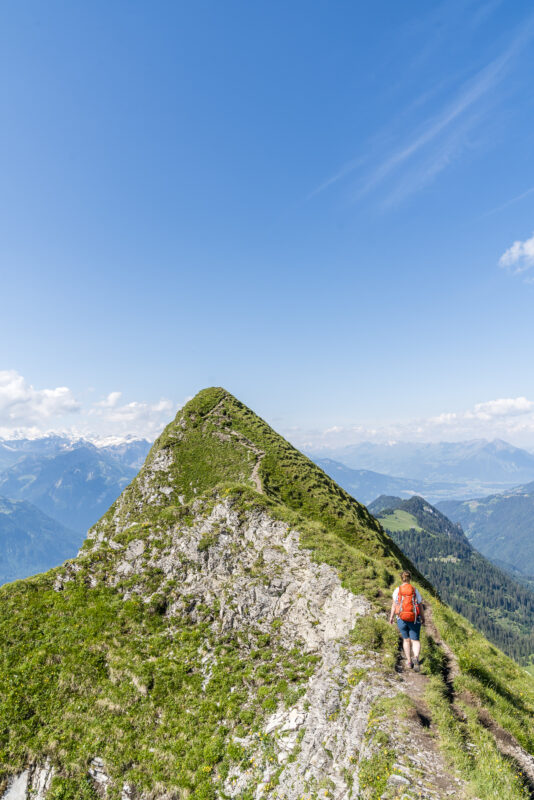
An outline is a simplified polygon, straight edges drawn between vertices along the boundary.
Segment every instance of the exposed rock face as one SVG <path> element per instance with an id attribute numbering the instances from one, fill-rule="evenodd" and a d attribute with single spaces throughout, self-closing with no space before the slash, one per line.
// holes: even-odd
<path id="1" fill-rule="evenodd" d="M 219 618 L 214 624 L 219 631 L 244 629 L 253 623 L 267 633 L 279 621 L 283 641 L 288 649 L 299 643 L 302 648 L 320 655 L 321 660 L 304 694 L 294 708 L 280 709 L 269 717 L 264 730 L 270 741 L 269 756 L 261 744 L 256 749 L 257 757 L 247 770 L 233 769 L 226 780 L 226 793 L 234 798 L 253 782 L 257 786 L 256 797 L 261 797 L 269 788 L 274 775 L 278 772 L 278 790 L 283 791 L 287 800 L 297 800 L 306 786 L 311 790 L 327 780 L 330 796 L 341 799 L 350 796 L 345 772 L 354 776 L 367 725 L 369 709 L 378 696 L 395 693 L 399 689 L 372 671 L 376 661 L 351 642 L 349 634 L 360 616 L 370 613 L 370 603 L 343 588 L 335 570 L 326 565 L 313 562 L 309 552 L 300 548 L 298 532 L 262 512 L 249 513 L 243 520 L 227 500 L 217 504 L 205 519 L 201 519 L 191 528 L 176 528 L 169 537 L 170 548 L 147 558 L 143 541 L 135 540 L 128 545 L 117 568 L 118 575 L 142 573 L 147 568 L 160 568 L 167 578 L 178 578 L 183 591 L 193 603 L 212 604 L 216 598 L 220 605 Z M 351 675 L 367 672 L 369 676 L 352 686 Z M 167 610 L 170 615 L 184 612 L 181 602 Z M 211 656 L 207 653 L 204 662 L 208 682 Z M 249 749 L 253 742 L 237 740 Z"/>
<path id="2" fill-rule="evenodd" d="M 9 784 L 3 795 L 1 800 L 45 800 L 52 781 L 54 769 L 48 761 L 43 765 L 30 768 L 15 776 Z"/>
<path id="3" fill-rule="evenodd" d="M 289 647 L 299 639 L 309 651 L 317 650 L 326 642 L 348 635 L 358 616 L 369 612 L 370 604 L 365 598 L 356 596 L 342 587 L 337 573 L 330 566 L 313 562 L 308 551 L 299 548 L 299 535 L 286 524 L 272 519 L 267 513 L 253 512 L 243 520 L 228 500 L 217 504 L 206 518 L 200 517 L 192 527 L 177 527 L 166 534 L 165 539 L 169 546 L 163 549 L 141 539 L 131 541 L 117 562 L 115 584 L 122 575 L 141 575 L 149 568 L 161 570 L 167 579 L 179 579 L 182 593 L 192 598 L 190 602 L 212 604 L 216 599 L 220 607 L 217 629 L 224 630 L 246 626 L 253 622 L 268 632 L 275 619 L 283 622 L 282 632 Z M 169 615 L 184 612 L 181 602 L 168 610 Z"/>
<path id="4" fill-rule="evenodd" d="M 253 786 L 256 800 L 270 796 L 276 779 L 276 793 L 288 800 L 314 795 L 340 800 L 358 797 L 359 764 L 376 750 L 369 735 L 369 716 L 376 699 L 396 696 L 404 689 L 399 680 L 382 672 L 378 655 L 365 651 L 351 640 L 351 632 L 361 618 L 372 613 L 369 601 L 344 589 L 334 568 L 313 561 L 310 552 L 299 546 L 299 532 L 261 510 L 241 515 L 230 500 L 221 500 L 205 515 L 199 513 L 191 526 L 176 526 L 165 533 L 166 547 L 157 546 L 157 537 L 131 540 L 125 548 L 102 535 L 95 537 L 94 550 L 107 546 L 121 551 L 113 574 L 106 579 L 118 587 L 122 576 L 141 578 L 148 569 L 160 568 L 166 579 L 177 579 L 188 602 L 187 612 L 194 618 L 196 605 L 218 602 L 219 614 L 212 624 L 216 632 L 244 630 L 252 624 L 268 633 L 277 624 L 283 644 L 288 650 L 296 645 L 320 658 L 299 700 L 290 707 L 281 706 L 266 717 L 261 735 L 245 738 L 233 737 L 233 741 L 255 755 L 248 764 L 231 767 L 224 784 L 225 795 L 234 799 Z M 24 772 L 14 779 L 1 800 L 46 800 L 52 774 L 49 766 Z M 387 797 L 411 785 L 410 771 L 417 770 L 408 753 L 399 753 L 396 773 L 391 776 Z M 106 797 L 111 782 L 103 760 L 95 755 L 87 771 L 99 794 Z M 202 658 L 204 687 L 209 683 L 215 655 L 207 651 Z M 121 788 L 121 800 L 148 800 L 126 783 Z M 419 797 L 435 798 L 447 796 L 421 785 L 417 787 Z M 438 757 L 427 758 L 427 771 L 445 771 Z M 169 617 L 185 613 L 182 599 L 166 610 Z M 125 592 L 125 599 L 137 590 Z"/>

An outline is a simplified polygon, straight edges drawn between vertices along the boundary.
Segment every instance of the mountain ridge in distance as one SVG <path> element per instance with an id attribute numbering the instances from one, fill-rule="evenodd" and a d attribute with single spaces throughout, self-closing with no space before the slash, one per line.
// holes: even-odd
<path id="1" fill-rule="evenodd" d="M 82 544 L 83 538 L 80 534 L 65 527 L 30 503 L 23 501 L 14 501 L 0 496 L 0 584 L 17 580 L 36 574 L 62 562 L 73 555 Z"/>
<path id="2" fill-rule="evenodd" d="M 365 469 L 396 476 L 435 482 L 458 483 L 476 482 L 493 484 L 516 485 L 534 480 L 534 453 L 516 447 L 498 439 L 492 441 L 475 439 L 466 441 L 433 443 L 403 442 L 384 444 L 369 442 L 333 448 L 326 448 L 313 454 L 314 459 L 328 457 L 346 464 L 349 468 Z"/>
<path id="3" fill-rule="evenodd" d="M 0 473 L 0 493 L 14 500 L 26 500 L 62 524 L 83 534 L 105 510 L 127 484 L 132 480 L 136 473 L 135 469 L 121 466 L 117 460 L 102 453 L 95 446 L 86 443 L 64 449 L 52 456 L 25 455 L 14 464 Z"/>
<path id="4" fill-rule="evenodd" d="M 368 504 L 384 493 L 401 496 L 406 499 L 417 494 L 425 496 L 432 502 L 447 499 L 457 499 L 462 500 L 472 497 L 474 492 L 478 491 L 491 494 L 501 490 L 503 486 L 488 485 L 468 483 L 468 484 L 439 482 L 388 475 L 365 469 L 352 469 L 338 461 L 326 458 L 315 458 L 315 462 L 331 477 L 353 496 Z"/>
<path id="5" fill-rule="evenodd" d="M 489 559 L 510 565 L 529 579 L 534 579 L 534 481 L 507 491 L 464 501 L 447 500 L 441 501 L 436 504 L 440 511 L 456 522 L 460 523 L 471 543 Z"/>
<path id="6" fill-rule="evenodd" d="M 98 437 L 94 436 L 68 435 L 63 433 L 50 433 L 30 438 L 22 436 L 17 438 L 0 438 L 0 471 L 13 465 L 25 456 L 55 456 L 65 451 L 84 446 L 92 447 L 117 459 L 123 466 L 127 466 L 140 468 L 152 444 L 148 439 L 131 435 Z"/>

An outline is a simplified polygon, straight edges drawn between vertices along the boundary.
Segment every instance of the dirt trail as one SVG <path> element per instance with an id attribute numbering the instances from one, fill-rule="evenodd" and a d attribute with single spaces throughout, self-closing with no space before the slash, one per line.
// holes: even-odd
<path id="1" fill-rule="evenodd" d="M 413 768 L 418 771 L 421 777 L 416 786 L 417 798 L 441 798 L 454 797 L 458 800 L 466 800 L 471 797 L 465 782 L 455 774 L 445 759 L 439 747 L 438 739 L 429 708 L 426 703 L 424 696 L 428 678 L 421 673 L 416 673 L 408 668 L 399 666 L 399 670 L 406 693 L 415 705 L 410 726 L 410 751 L 403 754 L 403 761 L 408 760 Z"/>
<path id="2" fill-rule="evenodd" d="M 265 453 L 246 437 L 242 434 L 233 430 L 232 429 L 231 434 L 236 437 L 241 444 L 253 452 L 256 457 L 256 462 L 252 471 L 250 478 L 253 482 L 258 492 L 262 494 L 264 493 L 259 472 L 262 459 L 265 457 Z"/>
<path id="3" fill-rule="evenodd" d="M 515 765 L 524 775 L 532 800 L 534 800 L 534 758 L 517 741 L 510 733 L 498 725 L 485 708 L 481 708 L 474 696 L 463 693 L 461 699 L 476 709 L 480 721 L 493 735 L 498 749 L 505 758 L 512 761 Z M 427 603 L 425 609 L 426 622 L 424 627 L 445 654 L 443 677 L 453 711 L 460 719 L 464 719 L 465 715 L 457 705 L 454 682 L 460 671 L 456 657 L 450 647 L 440 636 L 433 619 L 431 606 Z M 424 674 L 414 672 L 405 668 L 403 674 L 408 696 L 412 699 L 420 719 L 432 730 L 432 719 L 424 698 L 425 690 L 429 680 Z M 424 662 L 424 651 L 421 658 Z"/>
<path id="4" fill-rule="evenodd" d="M 262 460 L 265 456 L 265 452 L 259 448 L 245 436 L 239 432 L 234 430 L 230 430 L 230 435 L 235 437 L 243 446 L 251 451 L 257 458 L 250 477 L 258 493 L 264 494 L 263 488 L 259 472 Z M 225 398 L 222 398 L 205 417 L 216 416 L 225 402 Z M 228 435 L 221 431 L 216 434 L 222 439 L 229 439 Z M 220 418 L 224 415 L 219 414 Z"/>

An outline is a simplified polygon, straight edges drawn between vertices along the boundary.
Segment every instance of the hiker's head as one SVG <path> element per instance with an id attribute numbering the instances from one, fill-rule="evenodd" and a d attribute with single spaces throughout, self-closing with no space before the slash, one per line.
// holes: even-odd
<path id="1" fill-rule="evenodd" d="M 409 582 L 411 578 L 411 573 L 408 571 L 406 570 L 402 572 L 401 575 L 402 582 Z"/>

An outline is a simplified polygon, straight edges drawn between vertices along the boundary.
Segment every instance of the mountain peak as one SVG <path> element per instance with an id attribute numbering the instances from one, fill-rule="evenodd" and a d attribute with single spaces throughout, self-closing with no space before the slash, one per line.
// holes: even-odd
<path id="1" fill-rule="evenodd" d="M 330 533 L 337 533 L 369 554 L 390 558 L 393 570 L 402 562 L 402 556 L 366 508 L 341 488 L 313 462 L 297 450 L 250 409 L 222 387 L 211 387 L 201 391 L 181 409 L 155 442 L 139 474 L 89 533 L 85 549 L 92 547 L 95 540 L 108 539 L 135 525 L 164 516 L 182 518 L 217 498 L 237 493 L 257 504 L 276 508 L 285 515 L 295 513 L 326 527 Z"/>

